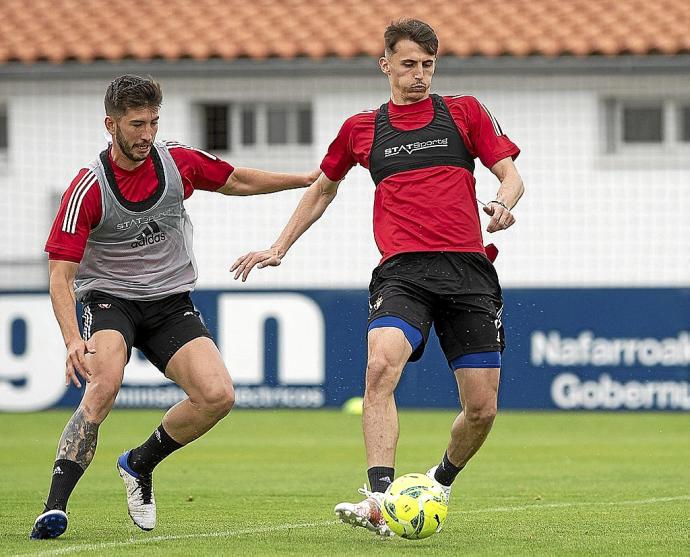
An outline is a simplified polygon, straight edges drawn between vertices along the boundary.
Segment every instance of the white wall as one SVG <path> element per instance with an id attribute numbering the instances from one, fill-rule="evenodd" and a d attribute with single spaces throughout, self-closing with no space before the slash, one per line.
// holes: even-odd
<path id="1" fill-rule="evenodd" d="M 597 286 L 688 286 L 690 275 L 690 161 L 657 153 L 643 162 L 604 156 L 601 135 L 601 98 L 608 95 L 690 96 L 690 77 L 671 76 L 559 77 L 444 77 L 442 67 L 436 79 L 435 90 L 443 94 L 471 93 L 479 97 L 499 120 L 504 130 L 524 150 L 516 163 L 526 183 L 526 195 L 515 212 L 518 222 L 511 230 L 485 238 L 496 243 L 501 251 L 497 265 L 505 287 Z M 7 164 L 0 168 L 0 232 L 7 241 L 0 244 L 0 288 L 44 287 L 45 283 L 42 249 L 52 219 L 56 193 L 61 193 L 79 168 L 104 148 L 102 98 L 107 81 L 0 82 L 0 100 L 10 107 L 10 150 Z M 387 97 L 387 83 L 384 77 L 360 79 L 341 78 L 162 80 L 165 95 L 159 137 L 199 144 L 193 103 L 214 100 L 245 101 L 313 101 L 315 142 L 312 150 L 222 153 L 231 164 L 278 170 L 304 171 L 317 166 L 344 118 L 360 110 L 379 106 Z M 257 271 L 246 286 L 278 288 L 366 287 L 378 257 L 371 231 L 371 208 L 374 189 L 367 172 L 357 167 L 341 185 L 338 196 L 323 218 L 297 243 L 280 268 Z M 195 226 L 195 249 L 200 267 L 200 287 L 234 287 L 226 268 L 244 251 L 266 248 L 279 233 L 301 196 L 297 191 L 253 198 L 226 198 L 198 191 L 187 204 Z M 479 166 L 477 198 L 491 200 L 498 186 L 494 176 Z M 34 259 L 39 265 L 8 266 L 3 260 Z"/>

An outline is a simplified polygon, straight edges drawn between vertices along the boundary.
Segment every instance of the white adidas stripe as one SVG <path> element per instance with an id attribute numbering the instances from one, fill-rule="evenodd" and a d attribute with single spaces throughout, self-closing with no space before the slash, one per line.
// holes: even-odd
<path id="1" fill-rule="evenodd" d="M 72 220 L 72 223 L 70 229 L 70 233 L 74 234 L 76 231 L 76 227 L 78 215 L 81 207 L 82 202 L 88 191 L 93 184 L 96 180 L 95 176 L 94 179 L 86 186 L 84 188 L 78 199 Z"/>
<path id="2" fill-rule="evenodd" d="M 63 220 L 62 231 L 74 234 L 76 230 L 76 224 L 78 215 L 83 199 L 90 188 L 96 181 L 96 176 L 92 171 L 87 171 L 73 191 L 70 197 L 64 219 Z"/>
<path id="3" fill-rule="evenodd" d="M 90 171 L 87 171 L 82 177 L 78 183 L 73 190 L 68 203 L 67 208 L 63 222 L 63 226 L 62 230 L 65 231 L 66 229 L 68 220 L 74 204 L 75 196 L 79 190 L 90 176 Z"/>
<path id="4" fill-rule="evenodd" d="M 184 148 L 188 150 L 192 150 L 200 153 L 212 160 L 218 160 L 218 158 L 212 154 L 208 152 L 198 148 L 193 147 L 174 141 L 166 141 L 165 144 L 168 149 L 179 148 Z"/>
<path id="5" fill-rule="evenodd" d="M 489 117 L 491 121 L 496 135 L 499 136 L 504 135 L 501 126 L 488 109 L 484 104 L 480 103 L 483 108 Z"/>
<path id="6" fill-rule="evenodd" d="M 505 135 L 500 125 L 496 119 L 491 113 L 488 109 L 483 103 L 479 102 L 479 103 L 489 117 L 491 121 L 496 135 L 499 136 Z M 455 99 L 463 97 L 467 95 L 455 95 L 451 98 Z"/>
<path id="7" fill-rule="evenodd" d="M 91 336 L 91 329 L 93 318 L 93 316 L 89 306 L 85 304 L 84 308 L 83 339 L 85 340 L 89 340 Z"/>

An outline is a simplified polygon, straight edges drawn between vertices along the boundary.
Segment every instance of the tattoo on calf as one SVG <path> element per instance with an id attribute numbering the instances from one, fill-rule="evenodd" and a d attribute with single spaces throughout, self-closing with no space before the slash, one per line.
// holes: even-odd
<path id="1" fill-rule="evenodd" d="M 85 417 L 81 406 L 75 412 L 65 427 L 61 438 L 58 447 L 56 459 L 65 459 L 73 461 L 80 465 L 83 469 L 87 468 L 93 458 L 96 448 L 99 424 L 88 421 Z"/>

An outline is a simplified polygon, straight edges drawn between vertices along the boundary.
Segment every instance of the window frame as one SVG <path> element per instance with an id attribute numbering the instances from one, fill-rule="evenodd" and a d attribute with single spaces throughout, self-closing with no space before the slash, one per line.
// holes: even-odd
<path id="1" fill-rule="evenodd" d="M 605 150 L 606 154 L 618 154 L 626 152 L 637 152 L 645 150 L 652 150 L 657 154 L 690 144 L 690 141 L 681 141 L 681 114 L 683 108 L 690 109 L 690 99 L 683 99 L 652 97 L 617 97 L 604 99 L 606 143 Z M 662 114 L 662 136 L 661 141 L 641 142 L 627 142 L 623 140 L 624 127 L 623 114 L 625 108 L 657 108 L 661 108 Z"/>
<path id="2" fill-rule="evenodd" d="M 690 97 L 683 95 L 605 94 L 600 97 L 598 126 L 599 132 L 599 148 L 594 160 L 595 167 L 602 170 L 653 170 L 661 168 L 678 169 L 690 168 L 690 141 L 680 141 L 681 107 L 690 107 Z M 648 106 L 656 104 L 662 107 L 662 142 L 623 142 L 623 107 Z"/>
<path id="3" fill-rule="evenodd" d="M 314 122 L 314 104 L 311 100 L 305 101 L 277 101 L 219 100 L 201 100 L 194 103 L 198 106 L 199 122 L 197 132 L 202 144 L 206 142 L 205 107 L 226 105 L 228 110 L 228 139 L 229 149 L 224 151 L 210 150 L 220 155 L 245 156 L 253 156 L 267 149 L 289 152 L 299 151 L 310 155 L 315 143 Z M 269 110 L 286 110 L 286 143 L 269 143 Z M 299 123 L 299 112 L 307 109 L 311 115 L 311 129 L 309 133 L 310 143 L 300 142 Z M 253 122 L 254 130 L 253 144 L 245 142 L 245 114 L 249 111 L 253 112 L 254 116 Z"/>

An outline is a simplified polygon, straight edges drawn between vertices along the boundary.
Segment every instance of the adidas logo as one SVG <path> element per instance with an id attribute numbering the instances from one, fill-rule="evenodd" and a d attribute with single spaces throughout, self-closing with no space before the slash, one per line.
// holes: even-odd
<path id="1" fill-rule="evenodd" d="M 63 475 L 64 473 L 58 465 L 53 471 L 53 475 Z"/>
<path id="2" fill-rule="evenodd" d="M 155 436 L 159 443 L 161 442 L 161 435 L 159 430 L 157 428 L 155 431 Z"/>
<path id="3" fill-rule="evenodd" d="M 374 311 L 378 310 L 383 302 L 383 296 L 381 295 L 380 294 L 373 304 L 370 303 L 369 306 L 370 314 Z"/>
<path id="4" fill-rule="evenodd" d="M 150 221 L 144 229 L 134 240 L 131 244 L 131 248 L 141 247 L 164 241 L 166 238 L 165 234 L 161 231 L 159 225 L 154 221 Z"/>
<path id="5" fill-rule="evenodd" d="M 380 481 L 388 483 L 392 483 L 392 481 L 390 477 L 389 476 L 385 476 L 385 477 L 380 478 Z"/>

